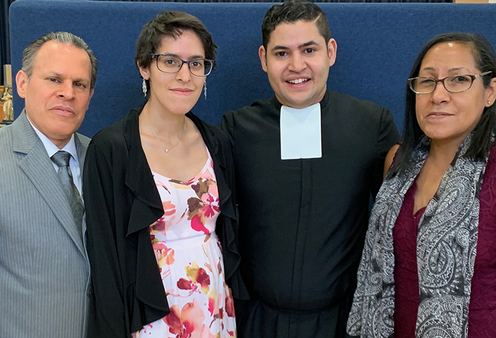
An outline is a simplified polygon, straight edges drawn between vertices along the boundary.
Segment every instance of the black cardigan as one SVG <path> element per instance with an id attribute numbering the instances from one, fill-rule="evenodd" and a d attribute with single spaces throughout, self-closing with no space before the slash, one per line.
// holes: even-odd
<path id="1" fill-rule="evenodd" d="M 144 325 L 164 317 L 170 312 L 149 234 L 149 226 L 163 215 L 162 203 L 140 142 L 138 117 L 141 109 L 132 109 L 124 119 L 97 133 L 89 145 L 85 162 L 83 192 L 86 210 L 87 234 L 87 247 L 92 271 L 92 289 L 88 328 L 88 337 L 129 337 L 132 332 L 141 330 Z M 213 160 L 219 195 L 221 213 L 216 222 L 216 231 L 223 247 L 226 280 L 232 286 L 234 295 L 240 282 L 237 269 L 240 259 L 237 246 L 237 228 L 234 186 L 234 172 L 232 154 L 228 139 L 220 129 L 204 122 L 190 112 L 186 116 L 193 121 L 200 132 Z"/>

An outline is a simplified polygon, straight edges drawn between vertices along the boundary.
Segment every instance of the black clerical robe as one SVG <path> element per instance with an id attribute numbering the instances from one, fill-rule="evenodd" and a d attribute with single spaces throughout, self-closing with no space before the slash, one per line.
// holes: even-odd
<path id="1" fill-rule="evenodd" d="M 368 101 L 360 101 L 350 96 L 328 91 L 321 102 L 322 134 L 322 158 L 294 160 L 281 160 L 280 133 L 280 104 L 275 97 L 269 100 L 260 100 L 247 107 L 225 114 L 221 125 L 228 134 L 233 145 L 240 224 L 241 269 L 250 294 L 250 300 L 238 300 L 236 310 L 239 338 L 302 337 L 344 337 L 346 322 L 356 282 L 356 274 L 368 221 L 369 199 L 376 194 L 381 184 L 385 154 L 399 139 L 391 112 Z"/>

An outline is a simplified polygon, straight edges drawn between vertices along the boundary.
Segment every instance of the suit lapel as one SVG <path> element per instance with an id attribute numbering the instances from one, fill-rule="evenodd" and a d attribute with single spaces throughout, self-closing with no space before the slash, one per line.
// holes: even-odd
<path id="1" fill-rule="evenodd" d="M 19 117 L 12 125 L 13 134 L 14 152 L 19 154 L 19 166 L 40 194 L 54 214 L 61 225 L 67 232 L 81 252 L 85 255 L 84 249 L 81 237 L 77 230 L 68 201 L 65 197 L 62 187 L 52 163 L 47 154 L 45 147 L 30 124 L 23 110 Z"/>
<path id="2" fill-rule="evenodd" d="M 80 167 L 81 173 L 83 172 L 84 165 L 84 161 L 89 140 L 88 138 L 77 133 L 73 136 L 75 136 L 75 142 L 78 159 Z"/>

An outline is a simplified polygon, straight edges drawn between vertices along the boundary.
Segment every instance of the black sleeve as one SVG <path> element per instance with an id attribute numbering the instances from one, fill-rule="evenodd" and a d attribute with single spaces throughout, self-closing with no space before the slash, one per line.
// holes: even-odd
<path id="1" fill-rule="evenodd" d="M 92 338 L 123 337 L 129 337 L 127 330 L 123 289 L 123 283 L 120 273 L 115 236 L 114 204 L 112 171 L 108 159 L 91 141 L 86 156 L 83 177 L 83 189 L 86 211 L 87 237 L 87 247 L 91 268 L 92 291 L 87 336 Z"/>
<path id="2" fill-rule="evenodd" d="M 394 122 L 393 116 L 389 110 L 385 108 L 380 108 L 382 109 L 381 113 L 379 129 L 377 137 L 377 158 L 374 167 L 373 177 L 371 187 L 371 192 L 374 199 L 382 183 L 385 158 L 390 148 L 399 142 L 399 136 L 397 128 Z"/>
<path id="3" fill-rule="evenodd" d="M 233 112 L 231 111 L 227 113 L 222 117 L 220 128 L 225 132 L 225 133 L 228 137 L 231 144 L 231 148 L 232 146 L 234 150 L 233 133 L 233 128 L 234 124 L 233 117 Z"/>

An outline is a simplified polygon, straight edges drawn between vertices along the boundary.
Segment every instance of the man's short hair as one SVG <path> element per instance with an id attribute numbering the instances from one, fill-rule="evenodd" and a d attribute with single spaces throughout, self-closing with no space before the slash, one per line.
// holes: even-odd
<path id="1" fill-rule="evenodd" d="M 266 49 L 270 39 L 270 35 L 280 23 L 294 23 L 301 20 L 309 22 L 314 21 L 320 33 L 324 38 L 327 44 L 331 38 L 330 31 L 327 19 L 324 13 L 320 8 L 320 7 L 310 2 L 298 0 L 289 0 L 280 5 L 274 5 L 269 9 L 264 18 L 262 26 L 263 47 Z"/>
<path id="2" fill-rule="evenodd" d="M 66 43 L 83 50 L 88 54 L 91 64 L 91 77 L 90 88 L 93 89 L 96 83 L 98 67 L 97 60 L 92 51 L 88 46 L 83 39 L 69 32 L 53 32 L 39 37 L 27 46 L 23 51 L 22 70 L 27 74 L 28 80 L 31 76 L 33 71 L 36 55 L 39 50 L 45 43 L 53 40 L 59 43 L 66 44 Z"/>

